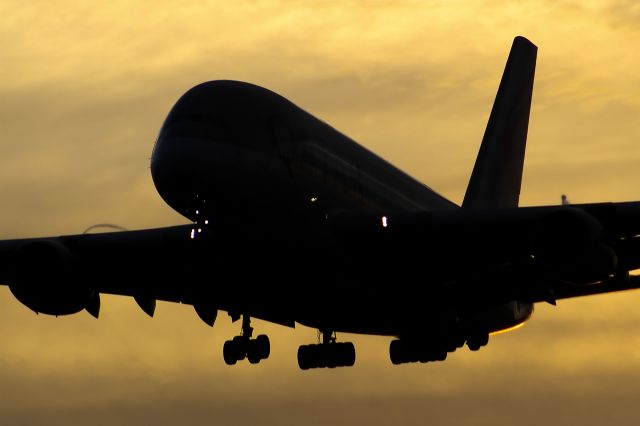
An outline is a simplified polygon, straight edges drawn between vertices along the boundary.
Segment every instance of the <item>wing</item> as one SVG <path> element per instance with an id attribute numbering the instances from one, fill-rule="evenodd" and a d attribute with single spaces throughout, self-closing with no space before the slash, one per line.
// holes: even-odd
<path id="1" fill-rule="evenodd" d="M 445 212 L 406 213 L 388 214 L 384 216 L 343 214 L 332 218 L 333 227 L 361 264 L 368 262 L 385 264 L 405 277 L 418 276 L 443 298 L 442 302 L 451 304 L 495 306 L 510 300 L 519 300 L 531 303 L 546 301 L 555 304 L 556 299 L 575 297 L 638 288 L 640 281 L 628 273 L 640 267 L 640 202 L 608 203 L 481 210 L 461 210 Z"/>
<path id="2" fill-rule="evenodd" d="M 58 315 L 77 311 L 87 308 L 97 317 L 99 309 L 95 309 L 95 295 L 101 292 L 133 296 L 141 302 L 150 298 L 181 302 L 188 297 L 186 289 L 179 285 L 167 291 L 166 284 L 176 278 L 174 272 L 166 276 L 167 269 L 179 270 L 186 254 L 184 242 L 188 239 L 189 227 L 174 227 L 148 230 L 11 240 L 0 242 L 0 280 L 9 286 L 18 299 L 37 312 Z M 170 256 L 176 268 L 164 268 L 163 264 Z"/>
<path id="3" fill-rule="evenodd" d="M 147 314 L 153 315 L 156 300 L 191 304 L 206 324 L 213 325 L 218 308 L 233 314 L 247 313 L 284 325 L 293 325 L 293 321 L 280 308 L 276 289 L 266 293 L 253 283 L 262 283 L 261 264 L 275 260 L 268 253 L 278 249 L 279 243 L 273 239 L 265 246 L 270 237 L 267 231 L 248 239 L 250 228 L 241 224 L 235 226 L 225 225 L 210 227 L 195 238 L 194 227 L 189 225 L 145 230 L 0 241 L 0 282 L 7 285 L 18 299 L 37 313 L 60 315 L 74 313 L 84 309 L 98 317 L 100 293 L 131 296 Z M 254 297 L 245 297 L 249 287 Z M 258 269 L 246 268 L 248 262 Z M 257 250 L 267 254 L 258 255 Z M 258 305 L 255 300 L 265 302 Z"/>

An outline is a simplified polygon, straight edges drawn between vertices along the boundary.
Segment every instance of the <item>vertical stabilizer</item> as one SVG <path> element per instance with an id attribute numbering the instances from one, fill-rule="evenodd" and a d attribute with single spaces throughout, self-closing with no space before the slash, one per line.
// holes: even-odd
<path id="1" fill-rule="evenodd" d="M 519 199 L 534 77 L 537 51 L 537 47 L 524 37 L 517 36 L 514 40 L 499 87 L 462 205 L 463 208 L 488 208 L 517 207 Z"/>

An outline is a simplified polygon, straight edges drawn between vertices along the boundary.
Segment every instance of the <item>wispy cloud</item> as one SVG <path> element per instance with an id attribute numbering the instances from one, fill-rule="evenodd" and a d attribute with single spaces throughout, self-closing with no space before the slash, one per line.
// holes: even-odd
<path id="1" fill-rule="evenodd" d="M 151 146 L 166 113 L 182 92 L 201 81 L 222 78 L 247 80 L 275 90 L 455 200 L 461 199 L 513 36 L 523 34 L 540 46 L 523 189 L 523 203 L 559 203 L 560 193 L 568 193 L 573 202 L 640 198 L 640 170 L 637 166 L 640 106 L 639 44 L 634 37 L 637 7 L 631 2 L 476 1 L 466 2 L 318 2 L 264 1 L 241 4 L 213 1 L 187 4 L 183 2 L 117 1 L 98 6 L 68 2 L 1 2 L 0 15 L 0 235 L 7 237 L 80 231 L 90 224 L 109 221 L 133 228 L 181 222 L 181 218 L 162 203 L 152 185 L 147 169 Z M 637 417 L 636 403 L 625 396 L 638 394 L 640 358 L 633 328 L 638 321 L 635 297 L 624 295 L 566 302 L 554 309 L 540 306 L 532 322 L 516 334 L 500 336 L 480 354 L 456 353 L 444 364 L 395 368 L 388 363 L 387 338 L 358 337 L 358 365 L 352 370 L 299 373 L 295 364 L 295 348 L 316 338 L 312 329 L 289 330 L 261 324 L 272 336 L 274 356 L 260 367 L 225 368 L 220 357 L 222 342 L 238 330 L 223 314 L 212 333 L 186 307 L 161 305 L 156 319 L 146 319 L 128 299 L 108 298 L 100 322 L 82 314 L 57 320 L 33 315 L 0 288 L 0 332 L 4 343 L 0 354 L 0 414 L 15 423 L 38 424 L 44 416 L 54 424 L 79 422 L 89 416 L 99 422 L 174 424 L 178 416 L 187 424 L 200 424 L 203 418 L 229 424 L 280 423 L 293 418 L 297 423 L 464 424 L 468 412 L 480 425 L 514 421 L 540 424 L 539 406 L 556 418 L 597 425 L 615 410 L 631 422 Z M 617 396 L 602 405 L 602 393 Z"/>

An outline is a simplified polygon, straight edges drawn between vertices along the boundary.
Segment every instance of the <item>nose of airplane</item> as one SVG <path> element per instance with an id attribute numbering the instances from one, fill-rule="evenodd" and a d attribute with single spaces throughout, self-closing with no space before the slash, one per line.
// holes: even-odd
<path id="1" fill-rule="evenodd" d="M 272 122 L 298 108 L 287 100 L 273 92 L 252 84 L 236 81 L 219 80 L 202 83 L 187 91 L 176 103 L 167 117 L 160 132 L 159 141 L 169 138 L 174 139 L 178 137 L 182 139 L 193 138 L 231 144 L 263 152 L 273 152 L 277 144 L 272 131 Z"/>
<path id="2" fill-rule="evenodd" d="M 226 211 L 249 209 L 257 203 L 274 203 L 286 193 L 287 182 L 290 178 L 282 158 L 282 139 L 274 131 L 274 123 L 280 123 L 287 112 L 298 108 L 280 96 L 255 85 L 233 81 L 213 81 L 200 84 L 191 89 L 180 98 L 166 118 L 154 147 L 151 159 L 151 173 L 156 188 L 165 201 L 180 213 L 190 218 L 194 210 L 191 206 L 195 198 L 207 197 L 224 206 Z M 281 190 L 274 194 L 276 186 Z"/>

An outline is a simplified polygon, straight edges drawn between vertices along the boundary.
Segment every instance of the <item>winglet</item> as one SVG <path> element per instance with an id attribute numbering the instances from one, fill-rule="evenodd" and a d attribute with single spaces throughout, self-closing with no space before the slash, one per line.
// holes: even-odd
<path id="1" fill-rule="evenodd" d="M 462 205 L 463 208 L 493 208 L 518 207 L 530 110 L 537 52 L 537 47 L 524 37 L 518 36 L 514 40 L 499 87 Z"/>

